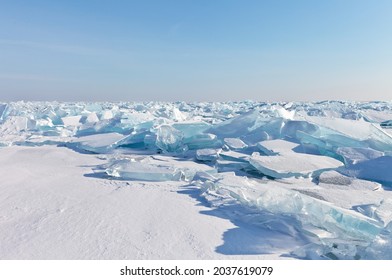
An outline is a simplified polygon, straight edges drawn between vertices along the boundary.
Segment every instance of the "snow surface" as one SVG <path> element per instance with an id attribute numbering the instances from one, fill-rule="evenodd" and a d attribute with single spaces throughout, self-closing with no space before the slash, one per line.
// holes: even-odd
<path id="1" fill-rule="evenodd" d="M 0 174 L 2 181 L 0 188 L 0 259 L 218 259 L 236 258 L 374 259 L 392 259 L 392 138 L 389 125 L 392 115 L 392 102 L 370 102 L 362 103 L 335 101 L 312 103 L 261 103 L 245 101 L 221 103 L 150 102 L 146 103 L 95 103 L 17 102 L 0 104 Z"/>

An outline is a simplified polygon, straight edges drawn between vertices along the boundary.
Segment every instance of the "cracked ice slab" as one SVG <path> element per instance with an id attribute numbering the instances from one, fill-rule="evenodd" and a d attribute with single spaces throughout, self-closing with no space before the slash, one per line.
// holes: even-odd
<path id="1" fill-rule="evenodd" d="M 282 140 L 275 140 L 273 141 L 264 141 L 259 143 L 259 147 L 263 147 L 264 151 L 270 154 L 274 153 L 278 153 L 278 154 L 266 156 L 262 156 L 258 153 L 253 153 L 249 159 L 249 163 L 259 171 L 268 176 L 275 178 L 300 177 L 308 177 L 314 173 L 319 173 L 324 170 L 334 169 L 343 166 L 342 162 L 332 158 L 324 156 L 299 153 L 292 151 L 292 148 L 296 147 L 296 144 Z"/>
<path id="2" fill-rule="evenodd" d="M 392 164 L 392 156 L 383 156 L 372 159 L 368 160 L 359 162 L 350 166 L 346 168 L 340 168 L 339 171 L 344 174 L 348 175 L 348 176 L 381 183 L 389 187 L 392 187 L 392 174 L 391 170 Z"/>
<path id="3" fill-rule="evenodd" d="M 383 156 L 384 154 L 385 153 L 369 148 L 361 148 L 343 147 L 339 147 L 341 148 L 337 148 L 336 153 L 340 155 L 344 158 L 345 162 L 345 163 L 349 165 L 358 163 L 364 161 L 377 158 Z"/>
<path id="4" fill-rule="evenodd" d="M 353 142 L 358 141 L 363 144 L 365 143 L 372 148 L 383 151 L 392 151 L 392 136 L 385 131 L 378 125 L 364 121 L 365 120 L 351 120 L 339 118 L 313 117 L 306 116 L 305 120 L 318 125 L 322 128 L 326 128 L 327 130 L 321 128 L 319 136 L 327 139 L 336 140 L 341 146 L 345 146 L 344 141 L 353 140 Z M 342 142 L 340 135 L 344 137 Z M 335 136 L 334 133 L 338 133 Z"/>
<path id="5" fill-rule="evenodd" d="M 290 153 L 294 151 L 292 150 L 300 145 L 298 144 L 287 141 L 279 139 L 275 139 L 277 140 L 268 140 L 257 143 L 257 146 L 264 154 L 269 155 L 274 155 L 284 153 Z"/>
<path id="6" fill-rule="evenodd" d="M 113 149 L 117 142 L 124 138 L 124 135 L 117 133 L 104 133 L 102 134 L 97 134 L 86 136 L 80 137 L 68 143 L 68 146 L 73 147 L 87 151 L 95 153 L 106 153 Z"/>
<path id="7" fill-rule="evenodd" d="M 182 160 L 177 160 L 169 157 L 159 156 L 152 156 L 150 157 L 129 158 L 115 159 L 109 162 L 109 163 L 105 170 L 105 173 L 110 176 L 128 180 L 155 181 L 191 181 L 198 172 L 205 172 L 211 174 L 216 174 L 216 169 L 203 164 L 199 164 L 192 161 Z"/>
<path id="8" fill-rule="evenodd" d="M 248 145 L 244 143 L 241 139 L 237 138 L 224 138 L 224 142 L 230 149 L 235 150 L 240 150 L 245 148 L 249 146 Z"/>

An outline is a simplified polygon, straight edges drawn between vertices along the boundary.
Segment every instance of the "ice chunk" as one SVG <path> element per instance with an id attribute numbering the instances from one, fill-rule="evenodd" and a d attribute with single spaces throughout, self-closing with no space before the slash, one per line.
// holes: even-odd
<path id="1" fill-rule="evenodd" d="M 252 144 L 256 144 L 256 143 L 261 141 L 268 140 L 277 139 L 281 137 L 282 129 L 284 127 L 286 119 L 280 118 L 276 118 L 272 119 L 261 119 L 263 120 L 257 119 L 256 124 L 251 127 L 247 133 L 241 133 L 237 135 L 242 135 L 241 138 L 248 143 L 248 145 Z"/>
<path id="2" fill-rule="evenodd" d="M 109 176 L 117 177 L 123 179 L 131 180 L 154 181 L 191 181 L 198 172 L 205 172 L 209 174 L 215 174 L 216 170 L 215 169 L 203 164 L 198 164 L 191 161 L 178 161 L 171 158 L 155 156 L 154 157 L 123 159 L 115 159 L 111 161 L 105 171 Z"/>
<path id="3" fill-rule="evenodd" d="M 234 151 L 224 151 L 220 153 L 220 157 L 225 160 L 227 160 L 239 162 L 248 162 L 249 155 L 242 153 Z"/>
<path id="4" fill-rule="evenodd" d="M 138 132 L 134 131 L 116 143 L 117 147 L 133 148 L 137 149 L 146 147 L 145 146 L 145 140 L 147 140 L 149 145 L 151 146 L 151 142 L 149 142 L 150 140 L 154 141 L 154 145 L 156 141 L 156 137 L 149 138 L 151 135 L 149 131 L 146 130 Z"/>
<path id="5" fill-rule="evenodd" d="M 319 173 L 324 170 L 333 169 L 343 165 L 341 162 L 332 158 L 322 156 L 296 153 L 292 152 L 293 153 L 286 153 L 273 156 L 261 156 L 257 153 L 253 153 L 248 162 L 263 174 L 275 178 L 300 177 L 298 176 L 309 177 L 313 173 Z"/>
<path id="6" fill-rule="evenodd" d="M 390 120 L 392 119 L 392 114 L 391 110 L 388 110 L 387 108 L 379 110 L 374 110 L 374 108 L 370 109 L 358 109 L 359 113 L 363 118 L 365 121 L 373 123 L 379 123 Z"/>
<path id="7" fill-rule="evenodd" d="M 177 123 L 172 124 L 172 127 L 182 132 L 184 136 L 184 139 L 186 139 L 196 135 L 203 134 L 210 126 L 210 124 L 203 122 L 194 122 L 189 121 L 185 122 Z"/>
<path id="8" fill-rule="evenodd" d="M 270 140 L 264 141 L 257 143 L 257 146 L 264 154 L 269 155 L 274 155 L 282 153 L 289 153 L 293 152 L 292 150 L 298 146 L 298 144 L 279 139 L 275 140 Z"/>
<path id="9" fill-rule="evenodd" d="M 235 150 L 240 150 L 245 148 L 249 146 L 248 145 L 244 143 L 241 139 L 237 138 L 224 138 L 224 142 L 230 149 Z"/>
<path id="10" fill-rule="evenodd" d="M 290 111 L 280 106 L 274 106 L 273 109 L 275 109 L 276 115 L 277 117 L 281 117 L 285 119 L 291 120 L 294 119 L 295 114 L 295 110 Z"/>
<path id="11" fill-rule="evenodd" d="M 145 123 L 152 122 L 154 119 L 153 115 L 149 112 L 141 112 L 127 111 L 122 114 L 120 122 L 122 126 L 133 128 L 138 125 Z"/>
<path id="12" fill-rule="evenodd" d="M 344 168 L 339 169 L 339 171 L 351 177 L 369 180 L 381 183 L 387 186 L 392 187 L 392 174 L 391 170 L 392 162 L 392 156 L 383 156 L 377 158 L 365 161 L 360 162 L 352 165 L 350 167 Z"/>
<path id="13" fill-rule="evenodd" d="M 125 129 L 122 127 L 118 125 L 120 120 L 116 119 L 111 119 L 109 120 L 102 120 L 98 122 L 94 123 L 85 123 L 77 127 L 78 129 L 76 132 L 76 136 L 84 136 L 94 134 L 100 134 L 113 132 L 120 133 L 124 134 L 129 133 L 129 129 Z"/>
<path id="14" fill-rule="evenodd" d="M 208 133 L 205 133 L 201 134 L 195 135 L 186 139 L 184 139 L 184 144 L 191 150 L 201 149 L 206 148 L 218 148 L 222 147 L 222 142 L 218 139 L 216 135 Z"/>
<path id="15" fill-rule="evenodd" d="M 181 153 L 187 150 L 187 146 L 183 144 L 183 134 L 179 131 L 169 125 L 161 125 L 158 129 L 156 135 L 157 135 L 156 142 L 156 146 L 162 150 L 164 152 L 173 153 Z"/>
<path id="16" fill-rule="evenodd" d="M 236 172 L 239 171 L 251 172 L 258 171 L 248 162 L 249 155 L 247 154 L 242 153 L 234 151 L 223 151 L 219 154 L 219 158 L 217 162 L 217 167 L 220 173 L 221 172 L 225 172 L 232 171 Z"/>
<path id="17" fill-rule="evenodd" d="M 40 130 L 41 131 L 53 130 L 54 125 L 51 119 L 49 118 L 45 118 L 47 119 L 40 119 L 36 120 L 36 129 Z"/>
<path id="18" fill-rule="evenodd" d="M 20 116 L 11 116 L 6 119 L 6 120 L 1 126 L 1 131 L 4 133 L 16 133 L 20 131 L 26 131 L 30 129 L 34 129 L 35 127 L 36 122 L 26 117 Z"/>
<path id="19" fill-rule="evenodd" d="M 156 149 L 155 142 L 156 144 L 156 139 L 157 139 L 156 135 L 151 133 L 146 133 L 144 137 L 144 140 L 143 140 L 145 148 L 152 149 Z"/>
<path id="20" fill-rule="evenodd" d="M 8 116 L 4 122 L 4 123 L 0 124 L 0 146 L 7 146 L 11 145 L 15 143 L 23 143 L 31 134 L 30 130 L 35 129 L 36 125 L 36 121 L 30 119 L 26 117 L 20 116 Z"/>
<path id="21" fill-rule="evenodd" d="M 207 131 L 207 132 L 224 137 L 238 137 L 238 135 L 242 135 L 247 134 L 252 130 L 256 129 L 255 125 L 260 114 L 255 110 L 254 110 L 242 114 L 242 115 L 235 117 L 214 126 Z"/>
<path id="22" fill-rule="evenodd" d="M 349 145 L 344 145 L 344 141 L 339 140 L 338 136 L 344 137 L 346 142 L 351 141 L 357 141 L 364 142 L 372 148 L 382 151 L 387 150 L 392 150 L 392 137 L 378 126 L 374 124 L 367 122 L 363 120 L 349 120 L 337 118 L 313 117 L 307 117 L 306 120 L 319 126 L 325 128 L 320 131 L 329 138 L 327 139 L 332 139 L 331 135 L 335 135 L 335 141 L 339 143 L 337 146 L 353 146 L 353 144 Z"/>
<path id="23" fill-rule="evenodd" d="M 341 147 L 337 148 L 336 153 L 340 155 L 344 158 L 346 164 L 350 165 L 353 164 L 371 159 L 374 159 L 380 157 L 384 155 L 384 153 L 370 148 L 360 148 L 344 147 Z"/>
<path id="24" fill-rule="evenodd" d="M 156 165 L 145 163 L 140 162 L 124 161 L 120 161 L 114 163 L 104 171 L 110 176 L 116 177 L 124 179 L 134 180 L 151 181 L 178 181 L 184 178 L 184 176 L 181 171 L 173 168 L 169 166 Z"/>
<path id="25" fill-rule="evenodd" d="M 6 112 L 8 105 L 6 104 L 0 104 L 0 123 L 5 120 L 6 116 Z"/>
<path id="26" fill-rule="evenodd" d="M 186 114 L 183 112 L 182 112 L 177 108 L 173 108 L 173 112 L 172 119 L 176 120 L 177 121 L 185 121 L 187 118 Z"/>
<path id="27" fill-rule="evenodd" d="M 73 147 L 87 151 L 95 153 L 106 153 L 110 151 L 115 147 L 117 142 L 124 138 L 124 135 L 116 133 L 106 133 L 102 134 L 98 134 L 80 137 L 70 142 L 69 142 L 68 146 Z"/>
<path id="28" fill-rule="evenodd" d="M 196 151 L 196 156 L 197 160 L 204 161 L 213 161 L 217 159 L 219 154 L 220 150 L 214 149 L 200 149 Z"/>
<path id="29" fill-rule="evenodd" d="M 79 116 L 69 116 L 61 118 L 62 122 L 66 127 L 73 126 L 79 126 L 81 124 L 80 121 L 82 117 L 83 116 L 77 115 Z"/>
<path id="30" fill-rule="evenodd" d="M 88 115 L 85 120 L 86 123 L 95 123 L 99 121 L 99 119 L 96 113 L 94 112 L 93 112 L 89 114 Z"/>
<path id="31" fill-rule="evenodd" d="M 306 121 L 302 121 L 288 120 L 290 121 L 286 121 L 281 129 L 281 136 L 284 137 L 289 137 L 295 139 L 298 131 L 301 131 L 309 133 L 313 133 L 317 132 L 318 128 L 317 126 Z"/>
<path id="32" fill-rule="evenodd" d="M 336 149 L 343 146 L 344 147 L 350 146 L 354 147 L 365 148 L 369 146 L 367 144 L 360 141 L 354 140 L 350 138 L 340 136 L 336 137 L 334 135 L 322 134 L 322 136 L 313 136 L 301 131 L 297 131 L 297 138 L 301 143 L 302 148 L 306 151 L 307 150 L 312 154 L 318 153 L 322 155 L 329 156 L 339 160 L 343 160 L 342 156 L 336 153 Z"/>
<path id="33" fill-rule="evenodd" d="M 385 226 L 387 226 L 392 220 L 392 199 L 390 198 L 386 198 L 382 200 L 381 201 L 379 205 L 378 204 L 374 212 L 375 215 L 378 220 L 382 221 Z"/>
<path id="34" fill-rule="evenodd" d="M 219 172 L 228 172 L 249 171 L 253 171 L 254 169 L 248 162 L 244 162 L 229 160 L 222 159 L 218 159 L 216 163 L 216 166 Z"/>
<path id="35" fill-rule="evenodd" d="M 102 112 L 101 115 L 100 119 L 103 120 L 109 120 L 113 118 L 114 116 L 113 112 L 110 110 L 106 110 Z"/>
<path id="36" fill-rule="evenodd" d="M 332 205 L 349 210 L 355 210 L 371 218 L 375 216 L 369 216 L 358 210 L 358 206 L 360 206 L 377 203 L 378 204 L 381 200 L 391 197 L 390 193 L 383 190 L 380 184 L 358 179 L 350 178 L 350 184 L 344 179 L 331 171 L 323 172 L 328 174 L 324 174 L 325 177 L 320 180 L 311 180 L 304 178 L 292 178 L 282 179 L 269 183 L 270 187 L 278 186 L 283 188 L 297 191 L 304 195 L 306 195 L 329 203 Z"/>
<path id="37" fill-rule="evenodd" d="M 276 213 L 289 214 L 296 216 L 304 225 L 308 224 L 317 228 L 321 228 L 325 229 L 334 236 L 346 239 L 354 239 L 359 238 L 367 240 L 372 239 L 379 233 L 381 229 L 379 225 L 372 220 L 355 212 L 336 207 L 321 200 L 299 193 L 279 188 L 271 188 L 262 194 L 254 203 L 259 208 Z"/>

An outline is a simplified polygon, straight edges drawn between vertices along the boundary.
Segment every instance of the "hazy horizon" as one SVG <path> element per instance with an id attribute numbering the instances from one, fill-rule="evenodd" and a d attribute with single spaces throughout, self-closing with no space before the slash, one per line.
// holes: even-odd
<path id="1" fill-rule="evenodd" d="M 392 1 L 382 0 L 373 2 L 364 0 L 330 1 L 282 1 L 183 0 L 160 1 L 156 0 L 138 1 L 83 1 L 16 0 L 3 2 L 0 6 L 0 101 L 158 101 L 193 101 L 198 102 L 250 100 L 261 101 L 320 101 L 327 100 L 368 101 L 373 100 L 392 101 L 392 17 Z"/>

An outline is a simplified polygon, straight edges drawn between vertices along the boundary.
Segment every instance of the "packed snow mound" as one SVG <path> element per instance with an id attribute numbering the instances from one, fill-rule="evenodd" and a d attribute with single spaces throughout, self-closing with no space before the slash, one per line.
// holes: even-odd
<path id="1" fill-rule="evenodd" d="M 56 145 L 65 146 L 78 152 L 99 154 L 107 162 L 94 168 L 96 175 L 106 179 L 149 181 L 182 181 L 189 185 L 198 186 L 202 191 L 202 195 L 212 206 L 220 209 L 227 217 L 300 240 L 298 250 L 288 253 L 301 258 L 337 258 L 344 259 L 392 257 L 388 251 L 392 246 L 391 222 L 392 218 L 391 176 L 392 136 L 391 132 L 392 102 L 347 102 L 341 101 L 272 103 L 245 101 L 219 103 L 151 102 L 137 103 L 133 102 L 101 103 L 20 102 L 0 103 L 0 146 L 23 145 L 27 146 Z M 227 205 L 236 205 L 239 212 L 231 213 Z"/>

